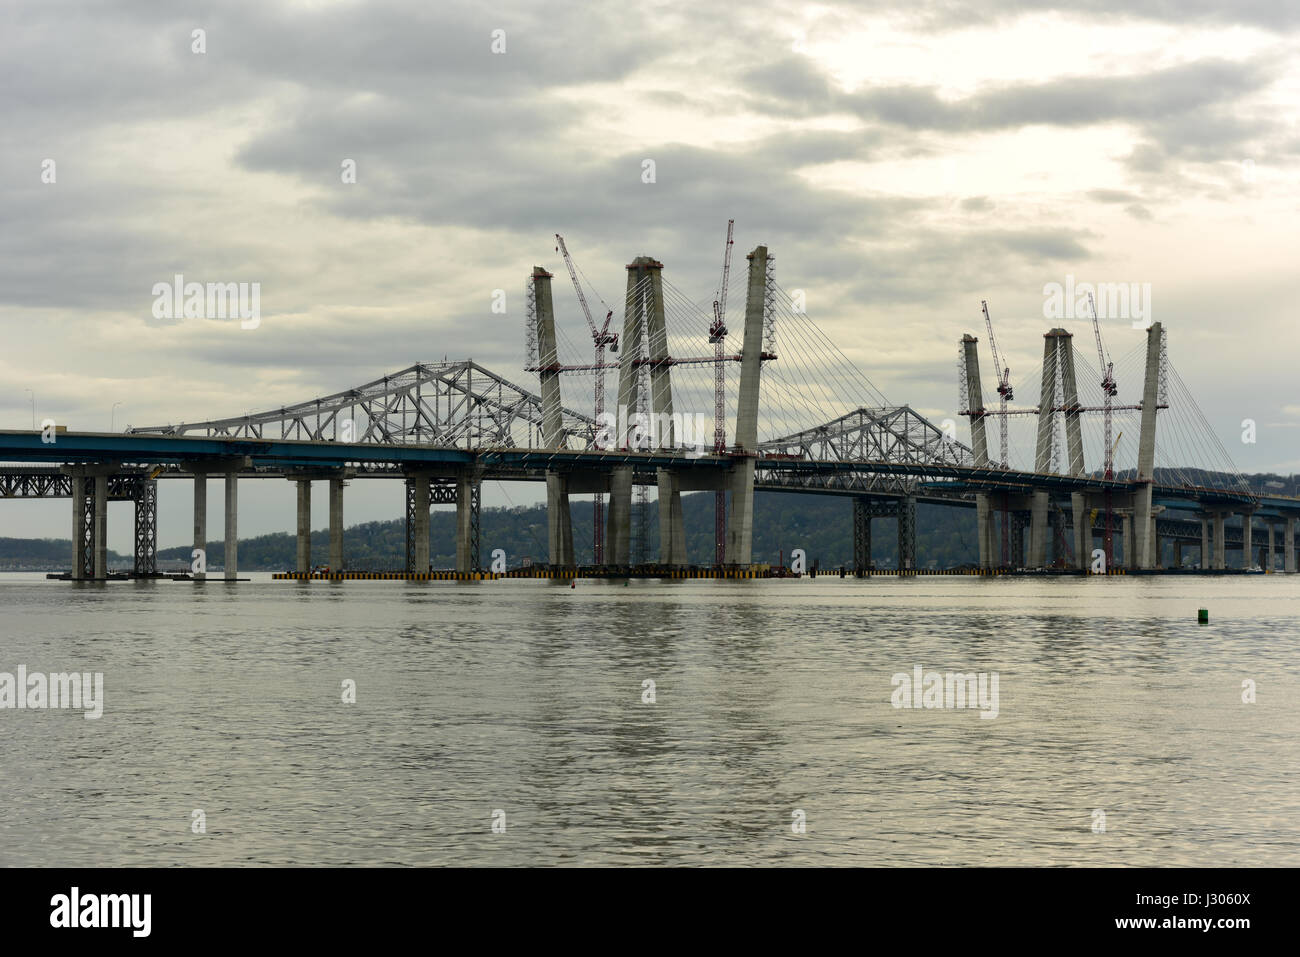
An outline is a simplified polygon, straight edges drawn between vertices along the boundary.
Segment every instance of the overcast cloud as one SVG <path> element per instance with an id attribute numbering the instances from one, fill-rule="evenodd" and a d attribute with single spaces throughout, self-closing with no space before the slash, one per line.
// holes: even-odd
<path id="1" fill-rule="evenodd" d="M 1300 471 L 1300 406 L 1294 396 L 1300 197 L 1300 6 L 1290 2 L 1185 0 L 955 3 L 653 4 L 640 13 L 623 3 L 534 4 L 248 0 L 215 3 L 73 0 L 15 0 L 0 7 L 0 319 L 6 334 L 0 357 L 0 422 L 26 428 L 33 412 L 84 430 L 226 416 L 337 391 L 420 361 L 472 357 L 524 386 L 521 284 L 534 263 L 556 271 L 557 309 L 571 342 L 586 336 L 552 239 L 561 231 L 588 278 L 611 303 L 622 293 L 623 265 L 642 253 L 662 259 L 672 283 L 706 308 L 714 293 L 727 218 L 737 219 L 737 275 L 754 244 L 770 245 L 782 286 L 806 291 L 809 313 L 890 399 L 940 419 L 954 415 L 956 343 L 964 331 L 984 336 L 979 300 L 989 299 L 1011 367 L 1029 372 L 1041 362 L 1044 283 L 1065 280 L 1149 282 L 1176 366 L 1240 468 Z M 178 272 L 195 281 L 259 281 L 263 323 L 153 319 L 151 287 Z M 290 486 L 246 493 L 241 532 L 290 529 Z M 0 534 L 66 536 L 64 508 L 9 504 Z M 365 486 L 349 497 L 348 522 L 398 516 L 401 492 Z M 161 545 L 185 541 L 187 489 L 165 492 Z M 1104 328 L 1113 353 L 1128 353 L 1142 335 L 1119 319 Z M 536 500 L 537 489 L 488 490 L 489 504 Z M 590 379 L 566 381 L 566 403 L 582 404 Z M 127 550 L 128 523 L 114 519 L 110 545 Z M 489 312 L 496 288 L 508 293 L 508 315 Z M 1240 442 L 1244 418 L 1258 421 L 1257 443 Z M 206 30 L 206 53 L 192 53 L 192 30 Z M 357 183 L 341 182 L 343 160 L 356 161 Z M 505 30 L 506 53 L 492 53 L 492 31 Z M 656 163 L 656 182 L 641 182 L 645 159 Z M 56 161 L 56 183 L 41 181 L 47 159 Z M 1066 323 L 1086 345 L 1089 327 Z"/>

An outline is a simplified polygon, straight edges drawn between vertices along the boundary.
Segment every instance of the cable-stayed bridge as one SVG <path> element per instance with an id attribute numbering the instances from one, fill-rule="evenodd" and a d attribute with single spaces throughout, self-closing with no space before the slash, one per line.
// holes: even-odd
<path id="1" fill-rule="evenodd" d="M 628 265 L 620 334 L 604 336 L 622 351 L 588 362 L 555 319 L 550 271 L 536 266 L 526 281 L 525 372 L 508 378 L 469 360 L 416 365 L 331 395 L 239 417 L 128 429 L 124 434 L 0 431 L 0 497 L 66 496 L 74 500 L 72 578 L 106 578 L 105 532 L 109 499 L 135 501 L 136 573 L 156 573 L 156 481 L 194 479 L 194 549 L 206 547 L 207 477 L 225 480 L 225 577 L 237 577 L 238 482 L 252 478 L 290 479 L 298 486 L 298 572 L 310 571 L 310 502 L 313 482 L 329 484 L 331 570 L 344 569 L 343 502 L 345 485 L 356 478 L 403 479 L 407 489 L 407 573 L 429 569 L 429 509 L 434 503 L 457 506 L 457 571 L 483 568 L 479 528 L 480 488 L 484 480 L 546 482 L 550 568 L 576 565 L 569 500 L 591 494 L 598 502 L 593 552 L 611 573 L 687 566 L 681 495 L 695 490 L 718 493 L 716 565 L 744 570 L 752 565 L 754 490 L 814 492 L 852 497 L 855 571 L 869 568 L 873 518 L 896 518 L 900 568 L 919 568 L 914 527 L 918 501 L 974 509 L 981 568 L 1099 569 L 1159 570 L 1170 541 L 1179 567 L 1183 546 L 1198 548 L 1203 569 L 1224 569 L 1227 546 L 1241 547 L 1247 567 L 1266 536 L 1259 564 L 1272 568 L 1275 529 L 1282 531 L 1283 568 L 1295 571 L 1294 533 L 1300 498 L 1252 490 L 1237 472 L 1169 360 L 1164 326 L 1153 322 L 1140 346 L 1112 374 L 1139 397 L 1113 409 L 1121 440 L 1110 446 L 1098 432 L 1106 372 L 1090 365 L 1062 328 L 1046 332 L 1043 365 L 1026 380 L 1037 405 L 1001 408 L 989 399 L 979 373 L 979 339 L 967 333 L 958 343 L 958 405 L 938 424 L 909 406 L 891 404 L 775 280 L 774 258 L 760 245 L 749 254 L 743 317 L 733 335 L 719 309 L 711 316 L 665 278 L 663 264 L 645 255 Z M 1007 458 L 989 456 L 989 427 L 1009 435 Z M 616 380 L 614 408 L 595 408 L 608 376 Z M 650 509 L 658 510 L 658 541 L 648 535 Z"/>

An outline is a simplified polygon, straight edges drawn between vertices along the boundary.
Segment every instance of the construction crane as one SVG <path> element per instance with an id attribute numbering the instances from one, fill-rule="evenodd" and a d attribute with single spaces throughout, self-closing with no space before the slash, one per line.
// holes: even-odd
<path id="1" fill-rule="evenodd" d="M 1102 377 L 1104 432 L 1104 479 L 1111 480 L 1114 476 L 1114 451 L 1118 444 L 1118 437 L 1112 445 L 1111 439 L 1113 420 L 1112 401 L 1118 391 L 1113 372 L 1113 365 L 1106 353 L 1100 331 L 1099 322 L 1092 293 L 1088 292 L 1088 297 L 1099 360 L 1099 367 Z M 1103 546 L 1107 572 L 1111 567 L 1113 556 L 1113 529 L 1111 491 L 1108 486 L 1104 492 L 1105 510 L 1105 520 L 1103 534 Z M 1125 547 L 1127 556 L 1131 544 L 1126 542 Z"/>
<path id="2" fill-rule="evenodd" d="M 1010 371 L 1009 366 L 1004 366 L 1001 361 L 986 300 L 980 300 L 986 324 L 998 384 L 997 389 L 1000 400 L 1000 459 L 1002 468 L 1009 468 L 1008 455 L 1007 412 L 1008 402 L 1014 398 L 1014 391 L 1009 379 Z"/>
<path id="3" fill-rule="evenodd" d="M 981 305 L 987 328 L 997 381 L 997 389 L 1000 400 L 999 422 L 1000 430 L 1000 462 L 1003 469 L 1009 468 L 1008 449 L 1008 402 L 1014 398 L 1014 391 L 1009 379 L 1010 372 L 1009 365 L 1003 365 L 998 349 L 986 300 L 981 300 Z M 1002 496 L 1001 543 L 1001 563 L 1005 568 L 1010 562 L 1010 511 L 1008 505 L 1008 493 L 1004 492 Z"/>
<path id="4" fill-rule="evenodd" d="M 718 297 L 713 303 L 714 319 L 709 330 L 709 340 L 714 346 L 715 374 L 715 420 L 714 453 L 721 454 L 725 453 L 725 393 L 726 369 L 724 356 L 725 350 L 725 341 L 728 331 L 726 324 L 726 306 L 733 241 L 734 218 L 728 220 L 723 264 Z M 715 494 L 715 564 L 723 565 L 725 558 L 726 492 L 721 488 Z"/>
<path id="5" fill-rule="evenodd" d="M 604 362 L 605 351 L 607 346 L 615 353 L 618 348 L 618 334 L 609 332 L 613 311 L 602 301 L 607 310 L 602 326 L 598 329 L 593 319 L 574 264 L 561 235 L 556 233 L 557 251 L 562 254 L 593 340 L 595 356 L 594 412 L 597 423 L 601 423 L 604 410 L 605 389 Z M 593 537 L 594 559 L 597 565 L 604 564 L 604 494 L 599 492 L 594 496 L 593 521 Z"/>

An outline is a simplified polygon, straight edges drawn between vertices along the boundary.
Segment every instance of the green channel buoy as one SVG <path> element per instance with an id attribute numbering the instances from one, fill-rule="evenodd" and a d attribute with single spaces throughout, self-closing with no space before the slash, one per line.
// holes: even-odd
<path id="1" fill-rule="evenodd" d="M 1207 624 L 1209 620 L 1209 616 L 1208 609 L 1203 608 L 1198 610 L 1198 623 L 1203 624 Z"/>

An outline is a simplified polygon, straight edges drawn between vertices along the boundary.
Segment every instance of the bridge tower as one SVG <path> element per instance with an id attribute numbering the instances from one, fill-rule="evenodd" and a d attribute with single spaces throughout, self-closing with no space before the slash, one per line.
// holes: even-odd
<path id="1" fill-rule="evenodd" d="M 675 448 L 677 444 L 673 415 L 674 411 L 671 378 L 672 359 L 669 352 L 662 284 L 662 263 L 651 259 L 643 268 L 649 279 L 648 300 L 645 304 L 646 358 L 649 362 L 650 408 L 657 424 L 655 434 L 657 448 Z M 680 494 L 680 481 L 676 472 L 669 469 L 657 469 L 658 508 L 660 539 L 660 563 L 667 565 L 685 565 L 687 561 L 683 515 Z"/>
<path id="2" fill-rule="evenodd" d="M 648 430 L 653 437 L 653 447 L 675 447 L 671 368 L 662 285 L 662 263 L 651 257 L 640 256 L 627 266 L 627 288 L 619 367 L 617 444 L 618 448 L 642 447 Z M 663 564 L 683 565 L 687 562 L 679 476 L 671 470 L 659 469 L 657 475 L 660 545 L 659 561 Z M 625 466 L 612 470 L 610 482 L 610 507 L 606 551 L 611 564 L 630 565 L 634 467 Z"/>
<path id="3" fill-rule="evenodd" d="M 961 340 L 962 356 L 962 366 L 964 370 L 965 405 L 970 421 L 974 467 L 985 468 L 989 466 L 985 418 L 987 414 L 984 407 L 977 346 L 978 338 L 966 333 Z M 976 493 L 979 567 L 985 569 L 993 566 L 993 517 L 989 493 Z"/>
<path id="4" fill-rule="evenodd" d="M 1137 476 L 1138 488 L 1133 494 L 1133 548 L 1131 553 L 1136 560 L 1132 567 L 1144 569 L 1155 567 L 1157 557 L 1154 553 L 1154 540 L 1152 506 L 1157 413 L 1161 399 L 1162 360 L 1164 345 L 1162 323 L 1154 322 L 1147 330 L 1147 345 L 1139 443 Z M 1130 543 L 1126 538 L 1124 546 L 1129 554 Z"/>
<path id="5" fill-rule="evenodd" d="M 1056 443 L 1058 414 L 1062 416 L 1065 426 L 1068 474 L 1078 476 L 1083 474 L 1083 455 L 1072 339 L 1072 335 L 1063 328 L 1054 328 L 1045 334 L 1035 460 L 1035 471 L 1046 474 L 1058 468 Z M 1043 568 L 1047 562 L 1049 492 L 1037 489 L 1031 495 L 1031 533 L 1030 566 Z M 1076 558 L 1086 550 L 1079 538 L 1079 523 L 1083 520 L 1084 498 L 1075 494 L 1072 498 L 1072 509 L 1074 513 Z"/>
<path id="6" fill-rule="evenodd" d="M 758 419 L 765 311 L 767 296 L 769 254 L 766 246 L 758 246 L 746 257 L 749 263 L 747 293 L 741 356 L 741 372 L 735 431 L 735 450 L 740 456 L 730 470 L 729 481 L 732 505 L 727 528 L 726 559 L 729 564 L 746 567 L 752 562 L 753 489 L 758 440 Z"/>
<path id="7" fill-rule="evenodd" d="M 555 449 L 564 447 L 566 438 L 563 428 L 559 363 L 551 285 L 552 274 L 540 266 L 535 266 L 531 278 L 537 340 L 542 419 L 542 443 L 545 447 Z M 552 567 L 567 567 L 575 564 L 567 474 L 547 471 L 548 561 Z M 460 533 L 465 525 L 465 542 L 469 541 L 469 511 L 462 515 L 458 506 L 457 524 L 458 536 L 458 567 L 464 557 L 466 565 L 470 560 L 468 554 L 463 556 Z M 473 495 L 473 487 L 463 489 L 467 501 Z"/>

